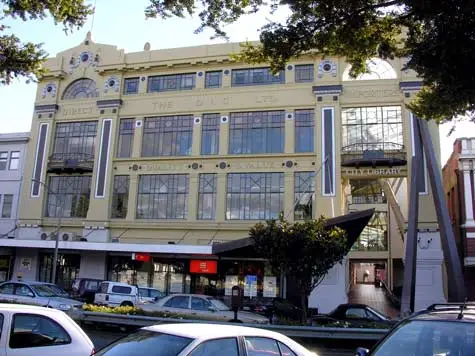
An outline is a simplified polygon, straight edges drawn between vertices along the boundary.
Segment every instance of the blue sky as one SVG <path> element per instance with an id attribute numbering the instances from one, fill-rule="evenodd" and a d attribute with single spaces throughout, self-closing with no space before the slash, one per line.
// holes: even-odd
<path id="1" fill-rule="evenodd" d="M 92 33 L 92 37 L 95 42 L 115 45 L 127 52 L 142 51 L 145 42 L 150 42 L 152 49 L 158 49 L 218 43 L 224 40 L 210 40 L 212 32 L 208 31 L 197 35 L 192 32 L 200 23 L 195 19 L 153 19 L 145 20 L 144 10 L 149 0 L 97 0 Z M 92 16 L 83 28 L 67 36 L 63 31 L 61 26 L 55 26 L 52 20 L 22 22 L 18 20 L 9 20 L 6 24 L 11 26 L 11 30 L 24 41 L 30 41 L 36 43 L 44 43 L 44 49 L 52 56 L 61 51 L 79 44 L 85 37 L 87 32 L 91 30 Z M 0 133 L 26 131 L 30 130 L 36 88 L 36 84 L 26 84 L 21 80 L 7 87 L 0 87 L 0 106 L 4 115 L 0 129 Z M 285 19 L 286 11 L 280 11 L 271 17 L 267 12 L 245 17 L 237 23 L 227 27 L 227 31 L 231 41 L 235 42 L 258 39 L 258 29 L 270 18 Z M 452 144 L 456 137 L 475 135 L 475 124 L 471 123 L 459 124 L 455 133 L 448 138 L 446 137 L 449 127 L 441 127 L 442 163 L 446 160 L 452 149 Z M 92 0 L 88 3 L 94 4 Z"/>

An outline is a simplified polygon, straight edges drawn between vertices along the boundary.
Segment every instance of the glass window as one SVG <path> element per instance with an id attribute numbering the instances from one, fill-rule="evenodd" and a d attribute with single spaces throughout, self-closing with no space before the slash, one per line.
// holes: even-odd
<path id="1" fill-rule="evenodd" d="M 219 145 L 220 123 L 220 114 L 204 114 L 202 119 L 201 140 L 201 155 L 217 155 L 219 152 Z"/>
<path id="2" fill-rule="evenodd" d="M 245 341 L 247 356 L 253 356 L 276 355 L 280 355 L 280 351 L 276 340 L 268 338 L 260 337 L 245 337 Z"/>
<path id="3" fill-rule="evenodd" d="M 351 193 L 350 204 L 386 204 L 387 202 L 383 189 L 381 185 L 378 180 L 374 180 L 366 179 L 359 180 L 352 179 L 350 182 L 351 189 Z"/>
<path id="4" fill-rule="evenodd" d="M 217 174 L 200 174 L 199 177 L 198 209 L 198 219 L 203 220 L 211 220 L 215 219 L 216 211 L 217 180 Z"/>
<path id="5" fill-rule="evenodd" d="M 18 170 L 19 168 L 20 152 L 18 151 L 12 151 L 10 154 L 9 170 Z"/>
<path id="6" fill-rule="evenodd" d="M 3 197 L 2 216 L 2 218 L 11 218 L 12 216 L 13 199 L 13 195 L 11 194 L 5 194 Z"/>
<path id="7" fill-rule="evenodd" d="M 96 356 L 118 356 L 141 355 L 151 355 L 151 350 L 153 350 L 153 356 L 176 356 L 180 354 L 183 349 L 191 343 L 193 339 L 183 337 L 145 330 L 139 330 L 116 341 L 94 354 Z"/>
<path id="8" fill-rule="evenodd" d="M 366 311 L 362 308 L 349 308 L 345 313 L 345 315 L 346 317 L 351 319 L 360 318 L 366 318 Z"/>
<path id="9" fill-rule="evenodd" d="M 295 152 L 299 153 L 302 152 L 314 152 L 314 110 L 296 110 L 295 113 Z"/>
<path id="10" fill-rule="evenodd" d="M 303 65 L 296 65 L 295 68 L 295 81 L 296 83 L 309 82 L 313 82 L 314 78 L 314 65 L 312 64 L 307 64 Z"/>
<path id="11" fill-rule="evenodd" d="M 133 142 L 135 127 L 135 123 L 134 119 L 120 119 L 119 134 L 117 153 L 117 158 L 130 158 L 132 153 L 133 146 Z"/>
<path id="12" fill-rule="evenodd" d="M 7 166 L 8 156 L 8 152 L 0 152 L 0 170 L 5 170 Z"/>
<path id="13" fill-rule="evenodd" d="M 28 286 L 24 285 L 18 284 L 15 289 L 15 295 L 31 297 L 34 297 L 34 293 L 32 291 Z"/>
<path id="14" fill-rule="evenodd" d="M 0 286 L 0 294 L 10 294 L 10 295 L 14 294 L 14 284 L 10 283 L 7 283 Z"/>
<path id="15" fill-rule="evenodd" d="M 282 356 L 296 356 L 294 352 L 288 347 L 284 344 L 279 342 L 278 343 L 280 350 Z"/>
<path id="16" fill-rule="evenodd" d="M 177 308 L 184 309 L 188 309 L 189 307 L 189 297 L 187 296 L 176 296 L 171 298 L 163 305 L 166 307 Z"/>
<path id="17" fill-rule="evenodd" d="M 313 218 L 313 204 L 315 197 L 315 172 L 295 172 L 295 183 L 294 190 L 295 197 L 294 204 L 294 220 L 305 220 Z"/>
<path id="18" fill-rule="evenodd" d="M 195 79 L 196 73 L 186 73 L 184 74 L 178 74 L 166 75 L 152 76 L 148 78 L 148 92 L 178 91 L 179 90 L 190 90 L 194 89 L 195 85 Z"/>
<path id="19" fill-rule="evenodd" d="M 227 175 L 227 198 L 226 219 L 231 220 L 258 220 L 277 219 L 280 213 L 283 209 L 284 177 L 284 173 L 231 173 Z"/>
<path id="20" fill-rule="evenodd" d="M 278 74 L 274 75 L 271 71 L 269 67 L 263 68 L 237 69 L 232 70 L 232 86 L 247 86 L 260 85 L 281 84 L 285 83 L 285 71 L 280 71 Z"/>
<path id="21" fill-rule="evenodd" d="M 230 356 L 239 356 L 237 340 L 236 338 L 223 338 L 219 339 L 204 341 L 193 350 L 190 355 L 193 356 L 219 356 L 223 355 Z"/>
<path id="22" fill-rule="evenodd" d="M 80 175 L 76 176 L 70 175 L 72 176 L 53 176 L 49 178 L 49 185 L 47 201 L 46 216 L 49 217 L 58 217 L 62 214 L 62 217 L 84 218 L 86 217 L 89 205 L 91 180 L 91 176 Z"/>
<path id="23" fill-rule="evenodd" d="M 68 333 L 55 321 L 45 316 L 28 314 L 14 314 L 9 343 L 9 347 L 13 349 L 52 346 L 69 344 L 71 343 L 71 339 Z"/>
<path id="24" fill-rule="evenodd" d="M 388 247 L 387 240 L 387 230 L 388 226 L 387 217 L 387 212 L 376 211 L 371 218 L 368 224 L 363 230 L 356 241 L 351 250 L 358 251 L 387 251 Z"/>
<path id="25" fill-rule="evenodd" d="M 191 297 L 191 309 L 195 310 L 208 311 L 211 306 L 212 306 L 210 302 L 207 300 L 203 298 L 195 297 Z"/>
<path id="26" fill-rule="evenodd" d="M 87 78 L 82 78 L 75 81 L 68 86 L 64 92 L 62 99 L 65 100 L 83 99 L 90 98 L 95 98 L 99 96 L 99 90 L 97 89 L 95 81 Z"/>
<path id="27" fill-rule="evenodd" d="M 178 115 L 176 116 L 170 116 L 146 118 L 144 122 L 142 150 L 142 157 L 169 156 L 186 156 L 191 155 L 193 124 L 193 115 Z"/>
<path id="28" fill-rule="evenodd" d="M 114 176 L 113 189 L 112 197 L 112 201 L 111 218 L 126 218 L 128 205 L 129 185 L 130 177 L 125 175 L 118 176 Z"/>
<path id="29" fill-rule="evenodd" d="M 403 132 L 403 124 L 400 106 L 387 106 L 385 107 L 370 107 L 350 108 L 342 110 L 342 151 L 347 152 L 382 151 L 395 151 L 404 149 Z"/>
<path id="30" fill-rule="evenodd" d="M 231 113 L 230 119 L 229 144 L 229 154 L 247 154 L 270 153 L 282 153 L 284 149 L 284 134 L 285 130 L 284 111 L 266 111 L 262 112 L 249 112 Z"/>
<path id="31" fill-rule="evenodd" d="M 138 219 L 186 219 L 187 215 L 188 185 L 188 174 L 177 174 L 175 175 L 141 175 L 139 179 L 138 198 L 136 215 Z"/>
<path id="32" fill-rule="evenodd" d="M 57 160 L 74 159 L 83 161 L 84 160 L 93 160 L 94 158 L 97 129 L 97 121 L 88 121 L 84 122 L 60 123 L 56 124 L 56 129 L 54 142 L 53 159 Z"/>
<path id="33" fill-rule="evenodd" d="M 209 71 L 211 72 L 206 72 L 205 77 L 205 88 L 220 88 L 222 84 L 222 71 Z"/>
<path id="34" fill-rule="evenodd" d="M 124 286 L 120 286 L 116 285 L 112 287 L 111 291 L 112 293 L 123 294 L 131 294 L 132 292 L 132 288 L 130 287 Z"/>
<path id="35" fill-rule="evenodd" d="M 127 95 L 132 94 L 136 94 L 138 93 L 139 85 L 139 77 L 136 77 L 132 78 L 125 78 L 124 83 L 124 94 Z"/>

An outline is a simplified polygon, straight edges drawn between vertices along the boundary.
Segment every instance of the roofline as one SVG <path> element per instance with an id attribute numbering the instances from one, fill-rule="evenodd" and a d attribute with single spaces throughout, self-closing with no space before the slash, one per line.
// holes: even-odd
<path id="1" fill-rule="evenodd" d="M 28 142 L 30 139 L 30 132 L 14 132 L 12 133 L 0 133 L 0 143 L 5 142 Z"/>

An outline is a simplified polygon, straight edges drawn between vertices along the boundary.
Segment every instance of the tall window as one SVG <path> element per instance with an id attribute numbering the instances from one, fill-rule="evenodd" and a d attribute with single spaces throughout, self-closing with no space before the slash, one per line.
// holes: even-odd
<path id="1" fill-rule="evenodd" d="M 229 220 L 256 220 L 277 219 L 280 213 L 283 209 L 284 181 L 284 173 L 232 173 L 227 175 L 227 199 L 226 218 Z"/>
<path id="2" fill-rule="evenodd" d="M 187 215 L 188 185 L 188 174 L 165 174 L 163 175 L 141 175 L 139 181 L 137 208 L 136 215 L 138 219 L 186 219 Z"/>
<path id="3" fill-rule="evenodd" d="M 302 152 L 314 152 L 314 110 L 295 110 L 295 152 L 299 153 Z"/>
<path id="4" fill-rule="evenodd" d="M 222 84 L 222 71 L 210 71 L 205 73 L 205 88 L 220 88 Z"/>
<path id="5" fill-rule="evenodd" d="M 134 134 L 134 130 L 135 124 L 134 119 L 121 119 L 119 129 L 119 136 L 117 152 L 117 158 L 127 158 L 131 157 L 132 151 Z"/>
<path id="6" fill-rule="evenodd" d="M 7 166 L 8 158 L 8 152 L 0 152 L 0 170 L 6 170 Z"/>
<path id="7" fill-rule="evenodd" d="M 71 176 L 50 176 L 46 212 L 46 217 L 60 217 L 85 218 L 88 210 L 90 197 L 91 176 L 85 176 L 83 175 L 75 176 L 69 175 Z"/>
<path id="8" fill-rule="evenodd" d="M 385 107 L 371 107 L 349 108 L 342 111 L 342 142 L 343 150 L 348 152 L 357 151 L 378 150 L 387 151 L 403 149 L 403 125 L 400 106 L 387 106 Z"/>
<path id="9" fill-rule="evenodd" d="M 351 204 L 386 204 L 387 202 L 383 189 L 381 185 L 378 180 L 368 180 L 370 179 L 354 180 L 350 180 L 351 190 Z"/>
<path id="10" fill-rule="evenodd" d="M 97 121 L 85 121 L 87 122 L 57 123 L 56 127 L 53 158 L 58 160 L 69 159 L 90 160 L 94 159 L 95 146 L 97 129 Z"/>
<path id="11" fill-rule="evenodd" d="M 261 112 L 249 112 L 231 113 L 230 122 L 229 154 L 246 154 L 269 153 L 282 153 L 284 149 L 284 131 L 285 127 L 284 118 L 284 111 L 265 111 Z"/>
<path id="12" fill-rule="evenodd" d="M 20 152 L 18 151 L 13 151 L 9 153 L 11 154 L 10 155 L 9 170 L 18 170 L 19 168 L 20 156 Z"/>
<path id="13" fill-rule="evenodd" d="M 281 84 L 285 83 L 285 71 L 281 71 L 276 76 L 272 73 L 269 67 L 263 68 L 238 69 L 232 70 L 232 86 L 245 86 L 262 85 Z"/>
<path id="14" fill-rule="evenodd" d="M 126 218 L 127 214 L 128 201 L 129 191 L 129 176 L 125 175 L 121 175 L 119 176 L 114 176 L 113 191 L 112 197 L 112 201 L 111 218 Z"/>
<path id="15" fill-rule="evenodd" d="M 201 143 L 201 155 L 217 155 L 219 152 L 220 116 L 219 114 L 204 114 L 202 120 Z"/>
<path id="16" fill-rule="evenodd" d="M 305 220 L 313 218 L 313 206 L 315 195 L 315 172 L 295 172 L 294 192 L 295 196 L 294 203 L 294 220 Z"/>
<path id="17" fill-rule="evenodd" d="M 134 77 L 136 78 L 125 78 L 124 83 L 124 94 L 127 95 L 132 94 L 136 94 L 138 93 L 139 85 L 139 77 Z"/>
<path id="18" fill-rule="evenodd" d="M 388 225 L 387 220 L 387 212 L 380 212 L 376 211 L 367 225 L 363 230 L 355 243 L 352 248 L 352 250 L 359 251 L 388 251 L 387 236 L 387 229 Z"/>
<path id="19" fill-rule="evenodd" d="M 194 89 L 195 85 L 195 79 L 196 73 L 186 73 L 184 74 L 162 75 L 156 76 L 152 76 L 148 78 L 148 92 L 178 91 L 179 90 L 190 90 Z"/>
<path id="20" fill-rule="evenodd" d="M 178 115 L 176 116 L 170 116 L 147 118 L 145 119 L 143 133 L 142 156 L 146 157 L 161 156 L 186 156 L 191 154 L 193 125 L 193 115 Z"/>
<path id="21" fill-rule="evenodd" d="M 296 65 L 295 68 L 295 82 L 299 83 L 306 82 L 313 82 L 314 78 L 314 65 L 312 64 L 307 64 L 303 65 Z"/>
<path id="22" fill-rule="evenodd" d="M 197 218 L 201 220 L 211 220 L 215 219 L 216 211 L 216 205 L 217 183 L 217 174 L 200 174 L 199 179 L 198 209 L 198 214 Z"/>
<path id="23" fill-rule="evenodd" d="M 11 218 L 12 216 L 13 199 L 13 195 L 11 194 L 5 194 L 3 197 L 2 214 L 2 218 Z"/>

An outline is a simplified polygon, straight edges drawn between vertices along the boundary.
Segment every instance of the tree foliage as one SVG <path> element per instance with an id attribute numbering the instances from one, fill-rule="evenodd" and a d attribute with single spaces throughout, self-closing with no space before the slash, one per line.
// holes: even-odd
<path id="1" fill-rule="evenodd" d="M 287 275 L 293 278 L 299 288 L 302 304 L 302 308 L 306 313 L 306 301 L 312 290 L 321 283 L 331 268 L 342 260 L 349 250 L 345 232 L 337 227 L 329 228 L 325 226 L 326 219 L 321 217 L 317 220 L 310 220 L 303 222 L 290 223 L 282 218 L 278 221 L 273 220 L 256 224 L 250 231 L 250 236 L 254 241 L 256 251 L 266 258 L 275 270 L 285 271 Z"/>
<path id="2" fill-rule="evenodd" d="M 244 15 L 255 13 L 270 6 L 274 10 L 280 7 L 288 8 L 291 12 L 285 23 L 270 22 L 261 29 L 259 45 L 246 44 L 242 53 L 236 58 L 252 63 L 270 63 L 274 70 L 283 69 L 286 63 L 294 58 L 310 54 L 344 56 L 351 65 L 351 75 L 355 76 L 368 70 L 366 61 L 374 56 L 384 59 L 399 57 L 409 57 L 407 68 L 415 70 L 424 81 L 425 87 L 410 105 L 410 109 L 423 118 L 441 121 L 469 112 L 473 114 L 475 107 L 475 68 L 472 61 L 475 56 L 475 1 L 469 0 L 273 0 L 270 4 L 260 0 L 239 0 L 235 1 L 219 0 L 152 0 L 146 11 L 147 16 L 166 18 L 172 16 L 198 15 L 202 23 L 196 32 L 210 27 L 218 37 L 226 37 L 225 26 L 236 21 Z"/>

